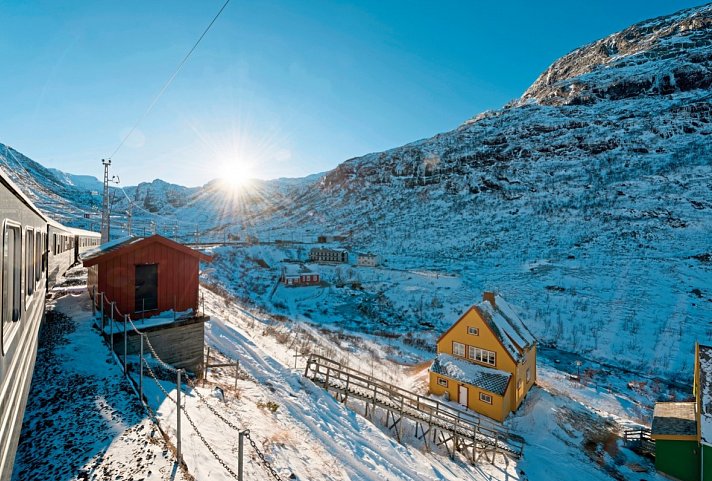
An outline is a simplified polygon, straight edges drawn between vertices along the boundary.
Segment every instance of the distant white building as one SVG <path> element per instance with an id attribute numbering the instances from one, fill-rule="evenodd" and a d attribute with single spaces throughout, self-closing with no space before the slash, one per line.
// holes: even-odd
<path id="1" fill-rule="evenodd" d="M 287 286 L 298 286 L 315 285 L 320 283 L 320 274 L 308 268 L 302 264 L 292 263 L 282 265 L 282 273 L 280 278 L 280 282 Z"/>
<path id="2" fill-rule="evenodd" d="M 309 255 L 309 259 L 311 262 L 332 264 L 341 263 L 348 263 L 349 260 L 347 251 L 342 249 L 315 248 L 311 248 Z"/>
<path id="3" fill-rule="evenodd" d="M 374 267 L 380 265 L 380 258 L 377 254 L 369 253 L 360 253 L 357 257 L 357 265 L 360 266 Z"/>

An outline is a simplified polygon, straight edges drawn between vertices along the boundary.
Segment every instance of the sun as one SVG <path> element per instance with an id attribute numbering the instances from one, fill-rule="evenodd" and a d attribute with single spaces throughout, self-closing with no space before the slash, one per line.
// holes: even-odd
<path id="1" fill-rule="evenodd" d="M 247 186 L 251 179 L 251 173 L 247 164 L 239 161 L 228 161 L 222 163 L 220 170 L 220 179 L 228 186 L 232 188 L 241 188 Z"/>

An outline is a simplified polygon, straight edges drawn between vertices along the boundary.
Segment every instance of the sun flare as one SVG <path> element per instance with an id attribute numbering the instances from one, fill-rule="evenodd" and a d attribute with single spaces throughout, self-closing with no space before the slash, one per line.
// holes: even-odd
<path id="1" fill-rule="evenodd" d="M 248 166 L 244 163 L 237 161 L 232 161 L 230 162 L 224 162 L 221 167 L 220 172 L 220 178 L 224 183 L 232 188 L 238 188 L 245 187 L 250 181 L 251 177 L 251 173 Z"/>

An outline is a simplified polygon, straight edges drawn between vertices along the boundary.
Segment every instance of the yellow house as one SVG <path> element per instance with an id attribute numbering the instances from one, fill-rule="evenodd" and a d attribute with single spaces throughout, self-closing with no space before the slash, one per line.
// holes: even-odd
<path id="1" fill-rule="evenodd" d="M 484 292 L 482 303 L 471 307 L 437 340 L 437 356 L 430 368 L 430 392 L 440 395 L 448 392 L 449 398 L 477 412 L 501 422 L 513 411 L 517 409 L 536 380 L 536 340 L 512 308 L 502 297 L 491 292 Z"/>

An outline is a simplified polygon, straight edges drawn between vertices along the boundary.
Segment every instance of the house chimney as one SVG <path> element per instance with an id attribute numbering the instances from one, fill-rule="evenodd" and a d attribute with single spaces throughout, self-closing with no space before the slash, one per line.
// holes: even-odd
<path id="1" fill-rule="evenodd" d="M 490 291 L 485 291 L 483 294 L 483 301 L 488 301 L 494 307 L 496 307 L 495 296 L 494 292 Z"/>

